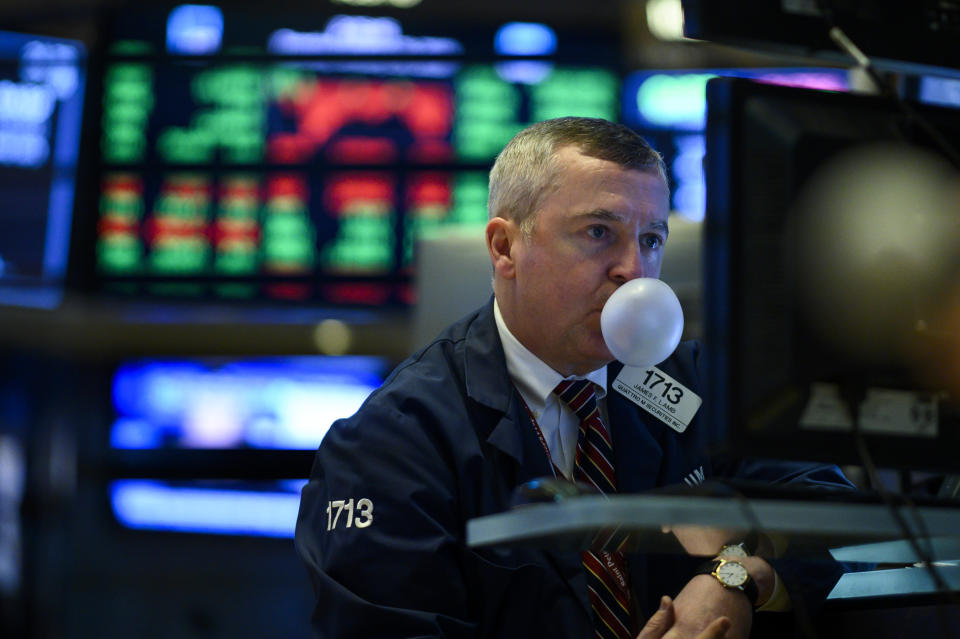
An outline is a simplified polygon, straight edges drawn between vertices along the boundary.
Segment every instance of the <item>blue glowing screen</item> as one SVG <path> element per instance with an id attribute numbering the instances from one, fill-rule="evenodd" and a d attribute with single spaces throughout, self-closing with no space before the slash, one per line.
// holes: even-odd
<path id="1" fill-rule="evenodd" d="M 955 108 L 960 107 L 960 79 L 928 76 L 921 78 L 918 94 L 918 98 L 923 102 L 940 106 L 951 107 Z"/>
<path id="2" fill-rule="evenodd" d="M 547 25 L 539 23 L 509 22 L 500 27 L 496 33 L 494 43 L 496 53 L 503 55 L 550 55 L 556 52 L 557 44 L 557 37 L 552 28 Z"/>
<path id="3" fill-rule="evenodd" d="M 763 69 L 720 69 L 671 71 L 645 71 L 633 73 L 626 78 L 624 85 L 622 115 L 625 123 L 644 129 L 662 129 L 684 131 L 703 131 L 706 119 L 706 83 L 714 77 L 742 77 L 765 83 L 813 89 L 844 91 L 850 89 L 845 70 L 806 68 L 767 68 Z"/>
<path id="4" fill-rule="evenodd" d="M 66 272 L 80 136 L 85 78 L 86 51 L 80 42 L 16 33 L 0 32 L 0 197 L 4 201 L 0 239 L 0 304 L 21 305 L 50 308 L 59 304 Z"/>
<path id="5" fill-rule="evenodd" d="M 147 360 L 132 362 L 119 367 L 113 378 L 112 398 L 116 417 L 110 433 L 111 447 L 120 449 L 211 448 L 316 449 L 332 422 L 353 414 L 367 397 L 382 382 L 385 365 L 380 358 L 355 356 L 272 358 L 218 363 L 198 360 Z"/>
<path id="6" fill-rule="evenodd" d="M 189 55 L 211 55 L 217 53 L 220 49 L 223 34 L 224 22 L 221 10 L 214 6 L 185 4 L 171 10 L 167 23 L 167 49 L 169 53 Z"/>
<path id="7" fill-rule="evenodd" d="M 273 484 L 267 489 L 258 490 L 251 486 L 226 488 L 198 483 L 182 485 L 150 480 L 117 480 L 110 483 L 109 494 L 113 513 L 119 523 L 126 527 L 139 530 L 152 530 L 191 533 L 293 538 L 303 480 L 292 480 Z"/>

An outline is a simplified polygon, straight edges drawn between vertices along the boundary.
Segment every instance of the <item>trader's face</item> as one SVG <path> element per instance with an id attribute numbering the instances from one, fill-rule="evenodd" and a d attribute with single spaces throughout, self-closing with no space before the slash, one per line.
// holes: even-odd
<path id="1" fill-rule="evenodd" d="M 504 271 L 512 281 L 508 291 L 510 312 L 503 314 L 511 331 L 527 348 L 563 375 L 586 373 L 614 360 L 601 335 L 600 314 L 607 299 L 621 284 L 638 277 L 659 277 L 664 245 L 668 232 L 668 188 L 657 174 L 621 168 L 615 163 L 582 155 L 575 147 L 565 147 L 556 153 L 562 167 L 555 188 L 546 193 L 536 213 L 533 232 L 527 239 L 515 227 L 511 232 L 518 234 L 510 246 L 510 267 Z"/>

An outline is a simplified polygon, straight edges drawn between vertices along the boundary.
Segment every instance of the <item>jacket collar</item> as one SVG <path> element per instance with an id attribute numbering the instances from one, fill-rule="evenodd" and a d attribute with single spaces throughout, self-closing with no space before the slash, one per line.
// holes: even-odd
<path id="1" fill-rule="evenodd" d="M 480 310 L 475 321 L 471 323 L 466 333 L 465 348 L 465 384 L 468 397 L 490 408 L 506 413 L 510 406 L 513 386 L 506 372 L 506 361 L 495 322 L 493 307 L 493 295 Z"/>
<path id="2" fill-rule="evenodd" d="M 501 417 L 486 436 L 490 444 L 523 466 L 525 443 L 522 429 L 517 426 L 528 421 L 518 395 L 507 373 L 505 357 L 495 322 L 493 307 L 493 296 L 479 312 L 477 317 L 467 329 L 464 354 L 465 362 L 464 369 L 466 393 L 470 399 L 499 413 Z M 549 465 L 545 462 L 546 469 L 539 476 L 550 473 Z"/>

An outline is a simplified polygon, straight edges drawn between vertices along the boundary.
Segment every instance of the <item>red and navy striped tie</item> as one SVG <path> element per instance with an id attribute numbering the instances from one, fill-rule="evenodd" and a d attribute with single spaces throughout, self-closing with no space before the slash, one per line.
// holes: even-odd
<path id="1" fill-rule="evenodd" d="M 594 614 L 595 637 L 599 639 L 633 639 L 636 634 L 633 617 L 628 575 L 621 547 L 625 539 L 619 545 L 609 543 L 613 539 L 601 539 L 595 547 L 615 547 L 615 551 L 597 550 L 582 551 L 582 558 L 586 572 L 589 595 Z M 612 444 L 609 434 L 600 417 L 593 383 L 588 380 L 561 381 L 553 392 L 576 413 L 580 421 L 574 478 L 592 485 L 602 493 L 611 494 L 616 492 Z M 606 534 L 611 538 L 615 532 Z"/>

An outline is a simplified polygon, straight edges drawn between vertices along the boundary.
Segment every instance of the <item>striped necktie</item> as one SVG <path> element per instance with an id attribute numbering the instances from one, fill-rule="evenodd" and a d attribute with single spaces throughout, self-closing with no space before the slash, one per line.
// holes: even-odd
<path id="1" fill-rule="evenodd" d="M 581 552 L 586 573 L 589 595 L 594 615 L 595 637 L 599 639 L 633 639 L 637 633 L 633 620 L 629 580 L 623 553 L 619 551 L 589 550 Z M 616 492 L 612 444 L 609 434 L 600 417 L 593 383 L 588 380 L 562 381 L 553 391 L 579 417 L 580 423 L 576 454 L 575 479 L 591 484 L 602 493 L 611 494 Z M 605 539 L 594 547 L 603 547 Z"/>

